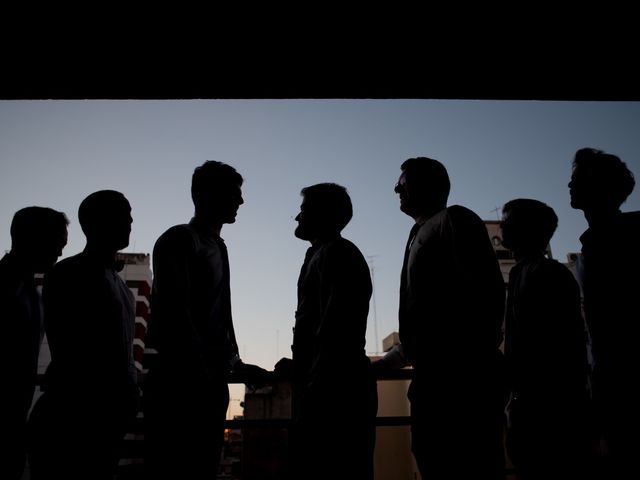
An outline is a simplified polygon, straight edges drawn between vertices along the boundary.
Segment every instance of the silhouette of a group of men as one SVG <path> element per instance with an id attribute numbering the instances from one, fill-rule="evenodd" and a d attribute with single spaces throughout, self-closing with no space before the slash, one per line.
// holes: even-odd
<path id="1" fill-rule="evenodd" d="M 281 358 L 274 371 L 293 382 L 290 479 L 373 479 L 377 404 L 376 375 L 386 370 L 411 366 L 414 374 L 409 390 L 412 449 L 422 479 L 504 479 L 506 450 L 520 479 L 619 478 L 638 469 L 634 461 L 640 445 L 640 394 L 635 381 L 640 361 L 635 353 L 640 329 L 636 299 L 640 291 L 640 212 L 621 213 L 620 208 L 635 186 L 633 175 L 619 157 L 588 147 L 576 152 L 569 187 L 572 207 L 583 211 L 589 227 L 583 234 L 577 281 L 567 268 L 547 256 L 546 248 L 559 222 L 552 208 L 535 199 L 514 199 L 504 204 L 501 224 L 504 246 L 512 251 L 517 264 L 511 269 L 506 295 L 500 268 L 483 221 L 467 207 L 447 204 L 450 186 L 447 170 L 439 161 L 424 157 L 406 159 L 396 186 L 401 211 L 414 219 L 401 268 L 399 311 L 400 344 L 373 364 L 365 354 L 365 334 L 372 285 L 367 264 L 358 247 L 340 235 L 354 214 L 347 189 L 331 182 L 304 187 L 294 236 L 310 243 L 298 279 L 292 358 Z M 20 480 L 28 457 L 32 479 L 113 479 L 124 436 L 140 408 L 144 411 L 145 472 L 148 478 L 215 478 L 223 442 L 223 424 L 229 401 L 228 380 L 231 372 L 264 383 L 267 371 L 240 360 L 231 313 L 229 257 L 221 232 L 223 225 L 234 223 L 242 199 L 242 177 L 231 165 L 208 160 L 193 172 L 191 193 L 196 215 L 186 224 L 173 226 L 159 237 L 153 251 L 153 284 L 147 344 L 158 352 L 144 380 L 142 403 L 133 355 L 135 300 L 118 273 L 117 252 L 128 246 L 133 219 L 129 202 L 121 193 L 107 189 L 93 193 L 81 202 L 77 217 L 87 240 L 83 252 L 56 263 L 68 239 L 66 214 L 45 207 L 28 207 L 16 212 L 11 225 L 12 248 L 0 261 L 0 367 L 4 388 L 0 400 L 0 478 Z M 42 330 L 46 332 L 52 357 L 41 385 L 43 393 L 32 407 Z M 349 442 L 335 442 L 335 420 L 349 411 Z M 45 273 L 42 296 L 37 292 L 34 274 Z"/>

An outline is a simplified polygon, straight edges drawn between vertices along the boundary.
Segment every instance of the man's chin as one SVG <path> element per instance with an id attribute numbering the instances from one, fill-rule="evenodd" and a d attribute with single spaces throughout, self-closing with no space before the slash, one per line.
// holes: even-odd
<path id="1" fill-rule="evenodd" d="M 237 212 L 236 212 L 229 214 L 226 218 L 223 223 L 228 224 L 232 224 L 236 222 Z"/>
<path id="2" fill-rule="evenodd" d="M 570 199 L 570 206 L 574 209 L 581 209 L 581 207 L 580 202 L 573 199 Z"/>
<path id="3" fill-rule="evenodd" d="M 401 203 L 400 206 L 400 210 L 407 215 L 412 217 L 414 216 L 410 207 L 410 206 Z"/>
<path id="4" fill-rule="evenodd" d="M 295 237 L 302 240 L 307 241 L 309 240 L 308 236 L 305 232 L 305 231 L 301 229 L 299 227 L 295 229 L 294 233 Z"/>

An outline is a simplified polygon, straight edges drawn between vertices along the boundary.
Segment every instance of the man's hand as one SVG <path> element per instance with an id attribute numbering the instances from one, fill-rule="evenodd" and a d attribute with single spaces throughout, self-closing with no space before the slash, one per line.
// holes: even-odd
<path id="1" fill-rule="evenodd" d="M 245 385 L 251 390 L 254 391 L 258 388 L 262 388 L 267 382 L 269 372 L 266 370 L 256 365 L 243 363 L 242 360 L 238 360 L 235 364 L 233 368 L 234 373 L 243 377 Z"/>
<path id="2" fill-rule="evenodd" d="M 374 374 L 379 375 L 408 366 L 408 361 L 404 354 L 404 350 L 402 344 L 398 344 L 391 349 L 385 356 L 375 361 L 371 362 L 372 370 Z"/>
<path id="3" fill-rule="evenodd" d="M 281 379 L 290 380 L 293 376 L 293 360 L 289 358 L 284 357 L 277 362 L 274 367 L 274 373 L 276 377 Z"/>

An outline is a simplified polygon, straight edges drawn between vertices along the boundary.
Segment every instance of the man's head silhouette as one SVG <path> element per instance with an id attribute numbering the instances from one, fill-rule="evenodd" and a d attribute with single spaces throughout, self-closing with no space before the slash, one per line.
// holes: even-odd
<path id="1" fill-rule="evenodd" d="M 353 213 L 351 200 L 345 188 L 334 183 L 320 183 L 302 189 L 301 194 L 303 198 L 299 213 L 295 219 L 298 223 L 295 234 L 301 240 L 314 241 L 323 238 L 328 238 L 339 234 L 351 220 Z"/>
<path id="2" fill-rule="evenodd" d="M 32 272 L 45 272 L 52 266 L 62 254 L 62 250 L 67 243 L 67 231 L 68 219 L 64 213 L 45 207 L 32 206 L 21 209 L 15 213 L 11 225 L 12 253 L 20 256 L 23 262 L 28 263 Z"/>
<path id="3" fill-rule="evenodd" d="M 87 239 L 87 243 L 106 251 L 116 252 L 125 248 L 129 245 L 129 241 L 133 219 L 131 215 L 131 207 L 127 199 L 122 193 L 111 190 L 103 190 L 92 193 L 81 202 L 78 213 L 80 225 Z"/>

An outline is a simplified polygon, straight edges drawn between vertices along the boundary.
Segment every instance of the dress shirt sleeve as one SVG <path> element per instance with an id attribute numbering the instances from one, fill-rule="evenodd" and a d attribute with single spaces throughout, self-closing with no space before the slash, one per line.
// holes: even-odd
<path id="1" fill-rule="evenodd" d="M 474 306 L 474 316 L 479 320 L 468 323 L 465 327 L 470 328 L 478 334 L 477 340 L 491 340 L 497 348 L 501 340 L 501 329 L 504 317 L 505 299 L 505 287 L 499 265 L 485 226 L 481 219 L 472 211 L 462 207 L 451 207 L 449 211 L 448 222 L 445 226 L 444 236 L 448 237 L 451 245 L 456 274 L 460 278 L 466 297 L 459 299 Z"/>
<path id="2" fill-rule="evenodd" d="M 319 348 L 318 362 L 332 363 L 339 358 L 357 358 L 363 355 L 364 349 L 369 302 L 372 292 L 372 286 L 368 267 L 365 260 L 357 249 L 345 243 L 339 243 L 328 247 L 320 266 L 321 292 L 321 320 L 316 334 Z"/>
<path id="3" fill-rule="evenodd" d="M 209 373 L 205 355 L 204 343 L 195 325 L 190 300 L 191 284 L 190 265 L 195 254 L 195 244 L 192 236 L 186 228 L 174 227 L 161 236 L 155 244 L 153 252 L 154 282 L 153 290 L 150 329 L 154 343 L 153 344 L 164 357 L 180 365 L 187 365 L 191 368 Z"/>
<path id="4" fill-rule="evenodd" d="M 83 311 L 78 315 L 77 309 L 84 310 L 86 303 L 83 292 L 79 292 L 67 272 L 54 270 L 45 277 L 43 288 L 44 324 L 51 355 L 56 376 L 59 372 L 66 376 L 74 369 L 74 365 L 83 368 L 83 362 L 79 361 L 78 346 L 87 341 L 84 335 L 89 335 L 87 326 L 82 324 L 83 314 L 89 316 L 91 312 Z M 78 376 L 83 375 L 78 370 Z"/>

